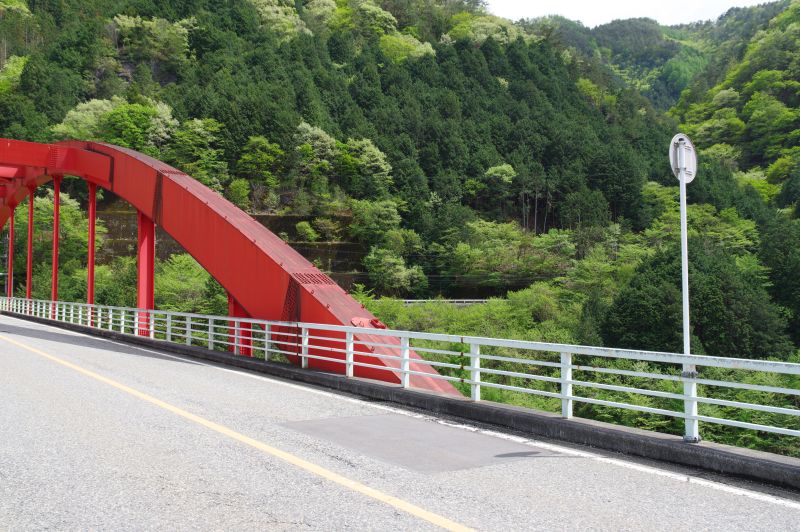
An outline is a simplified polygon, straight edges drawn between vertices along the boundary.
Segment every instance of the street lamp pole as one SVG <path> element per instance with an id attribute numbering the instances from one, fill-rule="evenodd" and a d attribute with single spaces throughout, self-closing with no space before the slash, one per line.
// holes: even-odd
<path id="1" fill-rule="evenodd" d="M 688 235 L 686 185 L 694 179 L 697 167 L 696 156 L 693 145 L 686 135 L 678 134 L 673 139 L 670 152 L 670 157 L 673 170 L 679 181 L 680 189 L 681 260 L 682 268 L 682 306 L 683 348 L 685 355 L 691 355 L 691 340 L 689 294 L 688 257 Z M 684 379 L 684 397 L 685 429 L 684 440 L 693 443 L 700 442 L 699 430 L 697 394 L 697 370 L 695 364 L 683 364 L 682 373 Z"/>
<path id="2" fill-rule="evenodd" d="M 682 278 L 683 320 L 683 338 L 684 354 L 691 354 L 690 337 L 689 289 L 688 276 L 688 235 L 686 188 L 686 170 L 685 139 L 679 139 L 678 144 L 678 158 L 680 190 L 680 208 L 681 242 Z"/>

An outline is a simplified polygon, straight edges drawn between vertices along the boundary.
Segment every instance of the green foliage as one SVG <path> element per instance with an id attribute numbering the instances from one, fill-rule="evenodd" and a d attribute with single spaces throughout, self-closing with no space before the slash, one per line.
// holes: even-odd
<path id="1" fill-rule="evenodd" d="M 0 94 L 7 93 L 18 86 L 22 72 L 28 60 L 27 57 L 12 56 L 8 58 L 0 71 Z"/>
<path id="2" fill-rule="evenodd" d="M 319 127 L 312 126 L 304 121 L 298 125 L 294 140 L 296 145 L 295 154 L 298 161 L 297 168 L 299 184 L 301 188 L 308 187 L 312 192 L 321 193 L 326 190 L 328 181 L 327 177 L 332 169 L 337 149 L 336 140 Z"/>
<path id="3" fill-rule="evenodd" d="M 99 135 L 110 143 L 140 151 L 144 150 L 149 142 L 153 119 L 157 116 L 156 108 L 150 106 L 137 103 L 133 104 L 123 104 L 113 108 L 103 115 L 98 125 Z"/>
<path id="4" fill-rule="evenodd" d="M 155 284 L 156 304 L 157 308 L 167 310 L 179 312 L 196 312 L 204 306 L 206 299 L 205 285 L 211 277 L 189 254 L 174 254 L 165 261 L 158 261 L 155 273 Z"/>
<path id="5" fill-rule="evenodd" d="M 241 178 L 262 183 L 270 191 L 274 191 L 279 185 L 278 173 L 281 167 L 282 160 L 285 154 L 278 144 L 270 142 L 264 136 L 255 136 L 249 138 L 236 165 L 236 175 Z"/>
<path id="6" fill-rule="evenodd" d="M 102 134 L 108 131 L 101 132 L 101 122 L 105 128 L 108 125 L 103 122 L 110 113 L 117 108 L 127 104 L 123 99 L 117 96 L 107 100 L 94 99 L 79 104 L 73 109 L 69 111 L 62 122 L 52 127 L 53 135 L 59 139 L 93 140 L 100 139 Z"/>
<path id="7" fill-rule="evenodd" d="M 397 21 L 391 13 L 382 9 L 370 0 L 365 0 L 360 2 L 355 3 L 354 9 L 355 23 L 362 29 L 371 33 L 380 34 L 393 33 L 396 29 Z"/>
<path id="8" fill-rule="evenodd" d="M 360 198 L 380 199 L 388 197 L 393 184 L 392 168 L 385 154 L 380 150 L 368 139 L 355 140 L 349 138 L 346 144 L 337 146 L 338 152 L 335 165 L 335 171 L 344 189 L 353 197 Z"/>
<path id="9" fill-rule="evenodd" d="M 738 262 L 712 243 L 693 238 L 690 248 L 690 294 L 691 322 L 693 326 L 693 352 L 718 356 L 730 356 L 744 358 L 760 358 L 771 356 L 785 359 L 794 351 L 786 333 L 786 318 L 781 309 L 769 301 L 763 279 L 763 269 L 751 267 L 752 261 Z M 681 348 L 681 324 L 680 254 L 673 248 L 657 254 L 639 267 L 629 286 L 621 291 L 611 308 L 602 327 L 605 344 L 631 348 L 678 352 Z"/>
<path id="10" fill-rule="evenodd" d="M 759 169 L 754 169 L 747 172 L 740 172 L 735 175 L 737 182 L 740 186 L 749 186 L 756 190 L 765 203 L 769 204 L 781 191 L 781 187 L 768 181 L 763 172 Z"/>
<path id="11" fill-rule="evenodd" d="M 335 221 L 328 218 L 315 218 L 311 223 L 313 229 L 326 241 L 336 241 L 339 239 L 341 232 L 341 225 Z"/>
<path id="12" fill-rule="evenodd" d="M 315 33 L 322 33 L 332 21 L 337 11 L 337 5 L 335 0 L 310 0 L 305 3 L 302 12 L 302 16 L 308 27 Z"/>
<path id="13" fill-rule="evenodd" d="M 303 21 L 299 16 L 295 8 L 295 2 L 292 0 L 247 0 L 256 8 L 262 24 L 265 29 L 276 34 L 285 40 L 303 34 L 309 34 L 310 32 Z"/>
<path id="14" fill-rule="evenodd" d="M 373 285 L 382 293 L 390 295 L 417 295 L 425 293 L 427 286 L 427 279 L 422 269 L 418 266 L 407 267 L 402 257 L 387 249 L 376 247 L 372 248 L 370 252 L 364 259 L 364 264 Z"/>
<path id="15" fill-rule="evenodd" d="M 300 241 L 309 242 L 314 242 L 318 240 L 320 236 L 308 221 L 302 221 L 295 224 L 295 229 L 297 236 Z"/>
<path id="16" fill-rule="evenodd" d="M 519 38 L 523 38 L 527 35 L 521 28 L 512 24 L 508 20 L 485 14 L 476 15 L 465 11 L 456 15 L 452 19 L 453 26 L 447 34 L 446 37 L 453 41 L 468 40 L 478 45 L 482 44 L 488 39 L 507 44 Z"/>
<path id="17" fill-rule="evenodd" d="M 352 238 L 369 246 L 373 246 L 382 242 L 386 234 L 391 230 L 398 228 L 401 220 L 397 210 L 397 206 L 394 202 L 387 200 L 374 202 L 367 200 L 355 200 L 351 202 L 353 220 L 349 228 Z"/>
<path id="18" fill-rule="evenodd" d="M 157 74 L 176 75 L 182 66 L 186 65 L 190 57 L 189 36 L 190 31 L 195 28 L 197 21 L 193 18 L 185 19 L 175 23 L 160 18 L 144 19 L 139 16 L 128 16 L 120 14 L 113 18 L 115 33 L 115 43 L 119 51 L 119 56 L 122 61 L 133 63 L 148 63 L 154 67 L 158 67 Z"/>
<path id="19" fill-rule="evenodd" d="M 475 285 L 488 287 L 527 286 L 534 280 L 543 276 L 555 276 L 566 271 L 574 254 L 575 249 L 567 233 L 553 230 L 546 234 L 537 236 L 522 231 L 517 224 L 510 223 L 500 224 L 484 221 L 467 222 L 461 240 L 448 249 L 447 271 L 456 277 L 454 284 L 468 286 Z"/>
<path id="20" fill-rule="evenodd" d="M 773 184 L 779 184 L 786 180 L 794 173 L 800 170 L 800 148 L 794 147 L 788 154 L 784 155 L 776 160 L 767 168 L 766 175 L 768 181 Z"/>
<path id="21" fill-rule="evenodd" d="M 798 144 L 795 132 L 797 127 L 800 83 L 794 59 L 800 51 L 800 33 L 797 29 L 800 15 L 795 3 L 774 4 L 752 8 L 751 15 L 775 18 L 767 24 L 762 18 L 760 31 L 748 30 L 746 40 L 737 44 L 741 48 L 746 47 L 741 56 L 726 57 L 726 62 L 720 60 L 719 64 L 729 68 L 718 68 L 714 73 L 718 83 L 712 86 L 700 82 L 683 96 L 676 110 L 685 121 L 688 131 L 694 134 L 700 147 L 707 147 L 715 143 L 724 142 L 741 149 L 747 167 L 773 163 L 785 150 Z M 718 53 L 721 57 L 729 54 L 731 49 L 722 48 Z"/>
<path id="22" fill-rule="evenodd" d="M 225 196 L 233 203 L 244 210 L 248 210 L 251 206 L 250 197 L 250 183 L 244 179 L 233 179 L 226 189 Z"/>
<path id="23" fill-rule="evenodd" d="M 0 11 L 11 10 L 15 10 L 20 11 L 25 13 L 29 13 L 27 4 L 25 0 L 0 0 Z"/>
<path id="24" fill-rule="evenodd" d="M 172 141 L 164 153 L 165 160 L 179 168 L 213 190 L 220 191 L 229 180 L 228 167 L 224 159 L 222 150 L 217 147 L 217 134 L 222 130 L 222 125 L 214 119 L 192 119 L 182 124 L 174 133 Z"/>
<path id="25" fill-rule="evenodd" d="M 609 208 L 608 203 L 602 193 L 596 190 L 590 190 L 584 187 L 581 190 L 567 194 L 564 207 L 562 209 L 562 214 L 565 225 L 571 228 L 587 226 L 604 226 L 608 224 L 609 220 Z"/>
<path id="26" fill-rule="evenodd" d="M 427 55 L 435 55 L 435 51 L 430 43 L 422 43 L 413 36 L 406 34 L 393 33 L 380 36 L 380 47 L 383 54 L 393 62 L 397 63 L 402 62 L 408 59 L 417 59 Z"/>

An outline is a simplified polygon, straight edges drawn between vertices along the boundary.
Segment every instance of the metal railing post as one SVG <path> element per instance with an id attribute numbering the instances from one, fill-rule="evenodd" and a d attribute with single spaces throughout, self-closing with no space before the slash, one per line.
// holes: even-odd
<path id="1" fill-rule="evenodd" d="M 480 345 L 476 344 L 470 344 L 470 364 L 471 368 L 470 372 L 471 388 L 471 399 L 474 401 L 481 401 L 481 374 L 480 367 L 481 369 L 480 356 Z"/>
<path id="2" fill-rule="evenodd" d="M 354 349 L 353 332 L 346 332 L 346 376 L 347 378 L 353 377 L 354 373 Z"/>
<path id="3" fill-rule="evenodd" d="M 269 360 L 271 345 L 271 326 L 268 322 L 264 327 L 265 334 L 264 341 L 264 360 L 267 361 Z"/>
<path id="4" fill-rule="evenodd" d="M 301 366 L 304 370 L 308 368 L 308 357 L 307 359 L 309 341 L 308 334 L 308 330 L 306 327 L 302 327 L 301 332 L 302 343 L 301 346 Z"/>
<path id="5" fill-rule="evenodd" d="M 684 364 L 682 373 L 684 393 L 685 430 L 684 441 L 691 443 L 698 443 L 700 440 L 699 430 L 697 392 L 697 384 L 695 380 L 698 375 L 697 370 L 695 365 Z"/>
<path id="6" fill-rule="evenodd" d="M 213 350 L 215 345 L 214 338 L 214 320 L 211 318 L 209 318 L 208 323 L 208 350 Z"/>
<path id="7" fill-rule="evenodd" d="M 235 355 L 240 355 L 240 320 L 234 320 L 234 340 L 233 351 Z"/>
<path id="8" fill-rule="evenodd" d="M 186 319 L 185 341 L 186 345 L 191 345 L 192 333 L 192 321 L 191 316 L 187 316 Z"/>
<path id="9" fill-rule="evenodd" d="M 155 338 L 155 324 L 156 314 L 155 310 L 149 309 L 147 311 L 148 318 L 149 332 L 149 338 Z"/>
<path id="10" fill-rule="evenodd" d="M 572 398 L 573 390 L 572 380 L 573 376 L 572 363 L 572 357 L 571 353 L 566 353 L 562 352 L 560 355 L 560 387 L 562 399 L 562 418 L 569 419 L 573 417 L 573 402 Z"/>
<path id="11" fill-rule="evenodd" d="M 167 342 L 171 342 L 172 340 L 172 314 L 169 312 L 167 312 L 166 317 L 166 328 L 165 337 Z"/>
<path id="12" fill-rule="evenodd" d="M 408 388 L 410 383 L 410 376 L 409 372 L 410 368 L 410 341 L 409 337 L 405 336 L 401 338 L 401 367 L 402 371 L 401 380 L 401 384 L 403 388 Z"/>

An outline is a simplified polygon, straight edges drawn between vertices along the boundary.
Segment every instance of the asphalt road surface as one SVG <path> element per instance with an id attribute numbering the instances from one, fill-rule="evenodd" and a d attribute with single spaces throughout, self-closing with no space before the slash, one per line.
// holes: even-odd
<path id="1" fill-rule="evenodd" d="M 351 397 L 0 316 L 0 530 L 145 530 L 149 529 L 304 530 L 607 530 L 800 530 L 800 498 L 795 494 L 706 474 L 465 425 Z"/>

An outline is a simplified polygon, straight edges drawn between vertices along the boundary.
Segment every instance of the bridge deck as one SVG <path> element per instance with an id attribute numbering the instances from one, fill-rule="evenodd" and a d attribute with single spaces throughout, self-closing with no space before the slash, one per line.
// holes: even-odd
<path id="1" fill-rule="evenodd" d="M 796 530 L 800 525 L 800 497 L 788 493 L 680 470 L 470 428 L 360 400 L 5 317 L 0 317 L 0 529 L 142 529 L 146 528 L 257 529 L 432 529 L 442 526 L 499 530 L 620 529 L 701 529 Z"/>

